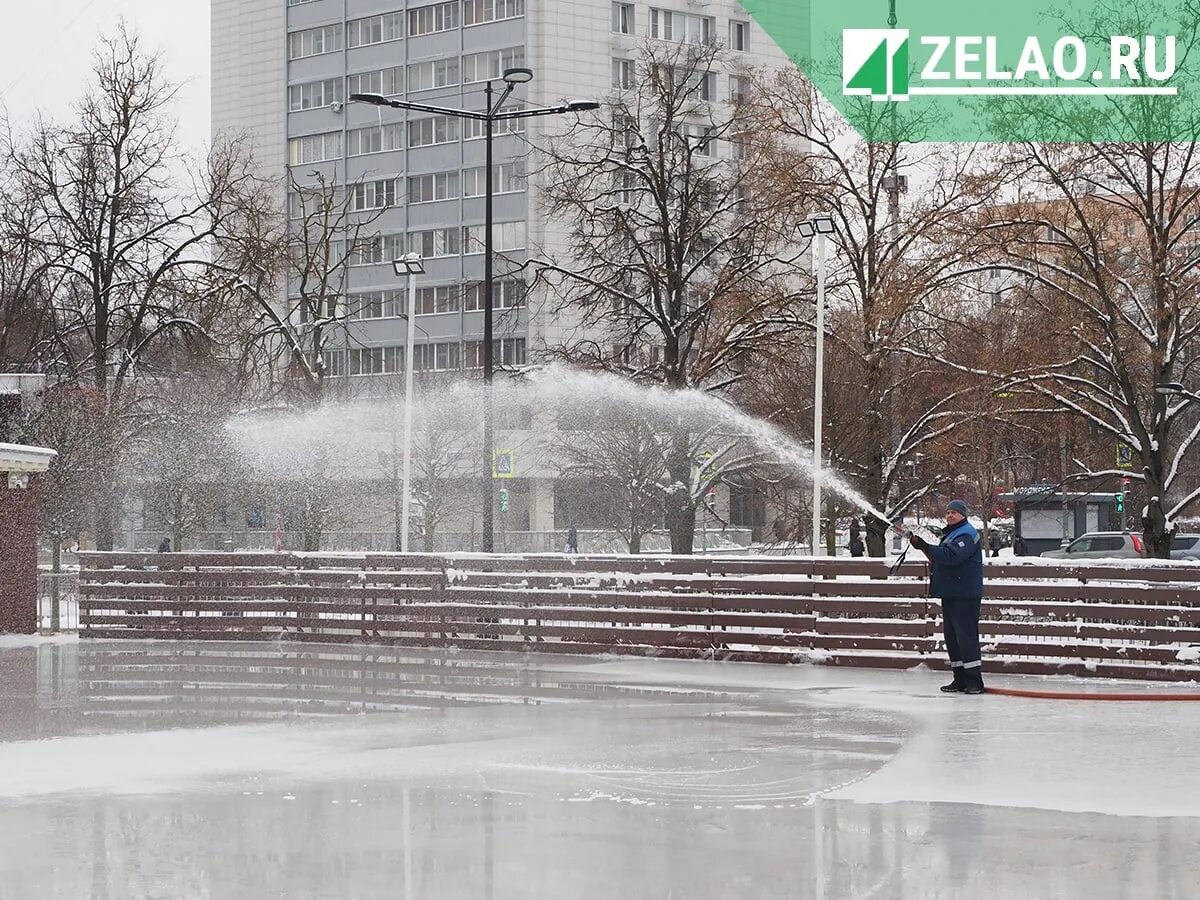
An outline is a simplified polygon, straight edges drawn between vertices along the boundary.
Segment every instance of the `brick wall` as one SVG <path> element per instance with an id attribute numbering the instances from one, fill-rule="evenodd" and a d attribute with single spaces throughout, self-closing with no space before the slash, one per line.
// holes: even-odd
<path id="1" fill-rule="evenodd" d="M 0 471 L 0 633 L 35 633 L 37 626 L 37 536 L 38 512 L 37 494 L 40 475 L 27 474 L 28 488 L 9 487 L 9 473 Z"/>

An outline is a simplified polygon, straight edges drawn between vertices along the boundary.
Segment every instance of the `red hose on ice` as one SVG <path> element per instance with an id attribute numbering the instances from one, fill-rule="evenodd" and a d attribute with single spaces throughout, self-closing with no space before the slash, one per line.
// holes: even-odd
<path id="1" fill-rule="evenodd" d="M 987 687 L 985 693 L 1026 698 L 1095 701 L 1200 701 L 1200 690 L 1188 692 L 1131 692 L 1127 693 L 1103 692 L 1048 691 L 1010 688 Z"/>

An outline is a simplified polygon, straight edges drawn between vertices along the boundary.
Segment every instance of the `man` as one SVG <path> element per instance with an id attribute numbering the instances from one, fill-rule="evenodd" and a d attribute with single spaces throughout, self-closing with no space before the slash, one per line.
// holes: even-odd
<path id="1" fill-rule="evenodd" d="M 947 693 L 983 694 L 984 690 L 981 668 L 979 621 L 983 588 L 983 565 L 980 533 L 967 521 L 968 508 L 962 500 L 953 500 L 948 504 L 945 530 L 939 544 L 933 545 L 914 534 L 910 535 L 910 543 L 925 554 L 931 563 L 930 593 L 942 601 L 945 644 L 954 676 L 952 682 L 940 688 Z"/>

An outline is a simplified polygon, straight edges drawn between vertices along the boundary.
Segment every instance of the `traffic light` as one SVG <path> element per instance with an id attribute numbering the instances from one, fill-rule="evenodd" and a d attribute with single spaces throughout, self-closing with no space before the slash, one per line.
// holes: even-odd
<path id="1" fill-rule="evenodd" d="M 499 491 L 499 511 L 503 513 L 509 511 L 509 491 L 505 488 L 501 488 Z"/>
<path id="2" fill-rule="evenodd" d="M 1115 511 L 1118 513 L 1123 513 L 1125 508 L 1125 492 L 1121 492 L 1116 495 L 1115 502 Z"/>

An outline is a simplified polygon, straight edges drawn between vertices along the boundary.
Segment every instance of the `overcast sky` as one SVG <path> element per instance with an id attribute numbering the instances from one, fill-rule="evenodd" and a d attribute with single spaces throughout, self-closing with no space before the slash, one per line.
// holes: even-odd
<path id="1" fill-rule="evenodd" d="M 72 101 L 84 91 L 98 35 L 113 31 L 122 17 L 142 34 L 146 47 L 162 51 L 166 75 L 180 87 L 175 117 L 179 120 L 178 137 L 188 151 L 200 154 L 209 144 L 210 76 L 210 0 L 0 0 L 7 41 L 0 59 L 0 100 L 17 126 L 28 122 L 37 108 L 56 118 L 69 115 Z"/>

